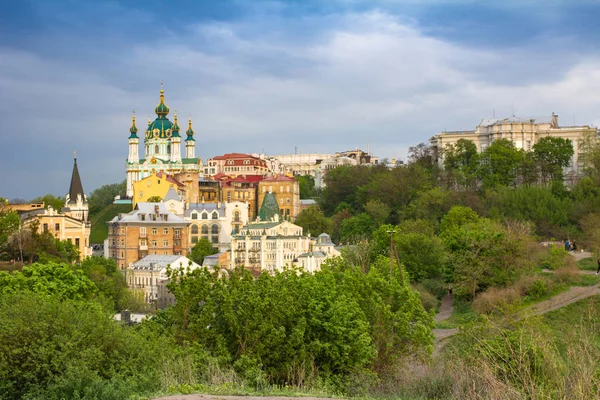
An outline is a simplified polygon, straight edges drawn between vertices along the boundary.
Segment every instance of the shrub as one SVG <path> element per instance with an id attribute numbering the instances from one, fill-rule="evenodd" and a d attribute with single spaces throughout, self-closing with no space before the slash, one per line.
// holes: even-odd
<path id="1" fill-rule="evenodd" d="M 547 294 L 550 288 L 550 283 L 548 279 L 541 276 L 526 275 L 521 277 L 515 285 L 519 290 L 521 296 L 527 296 L 533 299 L 538 299 L 542 297 Z"/>
<path id="2" fill-rule="evenodd" d="M 436 310 L 438 306 L 439 302 L 436 296 L 428 291 L 421 285 L 417 285 L 416 288 L 420 294 L 421 303 L 423 304 L 424 309 L 428 312 L 432 310 Z"/>
<path id="3" fill-rule="evenodd" d="M 577 269 L 571 266 L 567 266 L 556 270 L 553 276 L 555 282 L 560 283 L 571 283 L 576 281 L 579 277 Z"/>
<path id="4" fill-rule="evenodd" d="M 489 314 L 497 311 L 501 311 L 508 306 L 512 305 L 519 301 L 521 296 L 518 288 L 514 286 L 503 288 L 491 288 L 484 292 L 477 295 L 473 302 L 473 308 L 478 312 L 482 314 Z"/>
<path id="5" fill-rule="evenodd" d="M 568 259 L 568 253 L 563 247 L 559 246 L 550 245 L 548 252 L 545 258 L 542 262 L 542 267 L 552 270 L 556 270 L 564 266 Z"/>

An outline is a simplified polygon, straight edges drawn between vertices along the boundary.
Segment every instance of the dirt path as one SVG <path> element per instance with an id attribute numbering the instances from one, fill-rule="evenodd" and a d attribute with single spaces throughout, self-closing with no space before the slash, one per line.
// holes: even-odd
<path id="1" fill-rule="evenodd" d="M 217 395 L 195 394 L 191 394 L 187 395 L 175 395 L 156 398 L 153 400 L 262 400 L 266 399 L 273 400 L 300 400 L 298 399 L 307 400 L 325 400 L 328 398 L 306 397 L 287 397 L 277 396 L 273 397 L 269 396 L 225 396 Z"/>
<path id="2" fill-rule="evenodd" d="M 440 310 L 435 317 L 435 321 L 438 322 L 448 319 L 452 315 L 454 307 L 454 299 L 452 295 L 448 294 L 442 298 L 441 303 Z"/>
<path id="3" fill-rule="evenodd" d="M 536 315 L 541 315 L 546 313 L 566 306 L 583 299 L 600 294 L 600 283 L 593 286 L 583 287 L 572 287 L 568 290 L 549 299 L 533 305 L 522 311 L 521 318 Z M 580 271 L 583 272 L 591 272 L 589 271 Z"/>

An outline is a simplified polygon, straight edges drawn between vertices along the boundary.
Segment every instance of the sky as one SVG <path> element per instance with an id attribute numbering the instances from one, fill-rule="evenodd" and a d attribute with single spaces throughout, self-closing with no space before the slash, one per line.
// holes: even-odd
<path id="1" fill-rule="evenodd" d="M 192 117 L 196 141 L 196 153 L 202 160 L 229 152 L 277 154 L 324 153 L 362 148 L 381 158 L 405 159 L 409 148 L 442 131 L 474 129 L 482 118 L 559 114 L 559 125 L 600 125 L 600 0 L 506 0 L 500 1 L 478 0 L 236 0 L 202 1 L 191 0 L 63 1 L 24 0 L 4 3 L 0 35 L 0 136 L 2 144 L 0 197 L 29 199 L 49 193 L 64 196 L 69 187 L 74 149 L 86 194 L 101 186 L 124 180 L 132 110 L 142 131 L 159 100 L 160 83 L 164 83 L 166 104 L 184 121 Z"/>

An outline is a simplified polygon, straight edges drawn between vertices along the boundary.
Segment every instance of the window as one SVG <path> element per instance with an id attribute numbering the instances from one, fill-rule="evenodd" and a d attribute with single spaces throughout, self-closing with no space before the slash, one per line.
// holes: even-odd
<path id="1" fill-rule="evenodd" d="M 208 219 L 208 215 L 207 212 L 203 212 L 202 215 L 202 219 L 204 220 Z"/>
<path id="2" fill-rule="evenodd" d="M 196 214 L 195 212 L 191 214 L 191 219 L 195 220 L 199 219 L 198 218 L 197 212 Z"/>
<path id="3" fill-rule="evenodd" d="M 191 241 L 192 244 L 196 244 L 198 241 L 198 237 L 196 236 L 192 236 Z"/>
<path id="4" fill-rule="evenodd" d="M 80 244 L 80 238 L 75 238 L 75 244 L 78 248 Z"/>
<path id="5" fill-rule="evenodd" d="M 155 145 L 155 149 L 154 152 L 155 154 L 159 153 L 159 146 L 157 145 Z"/>
<path id="6" fill-rule="evenodd" d="M 180 238 L 181 236 L 181 229 L 179 228 L 175 228 L 174 231 L 174 237 L 176 238 Z"/>
<path id="7" fill-rule="evenodd" d="M 43 225 L 43 230 L 44 232 L 48 232 L 48 225 L 49 224 L 45 223 Z"/>
<path id="8" fill-rule="evenodd" d="M 141 227 L 140 230 L 140 236 L 142 237 L 146 237 L 146 227 Z"/>
<path id="9" fill-rule="evenodd" d="M 158 229 L 157 228 L 153 228 L 152 230 L 152 234 L 155 235 L 158 233 Z"/>
<path id="10" fill-rule="evenodd" d="M 217 224 L 213 224 L 211 228 L 211 233 L 214 235 L 218 235 L 219 231 L 219 226 Z"/>
<path id="11" fill-rule="evenodd" d="M 234 214 L 234 222 L 240 222 L 240 213 L 239 211 L 235 211 Z"/>
<path id="12" fill-rule="evenodd" d="M 60 225 L 61 224 L 57 223 L 55 225 L 55 231 L 60 231 Z"/>
<path id="13" fill-rule="evenodd" d="M 164 240 L 163 244 L 165 246 L 163 247 L 168 247 L 169 245 L 168 240 Z"/>
<path id="14" fill-rule="evenodd" d="M 152 240 L 152 247 L 157 247 L 157 241 L 156 240 Z"/>
<path id="15" fill-rule="evenodd" d="M 169 145 L 167 145 L 167 154 L 170 154 L 171 152 L 171 146 Z"/>
<path id="16" fill-rule="evenodd" d="M 196 225 L 192 225 L 191 233 L 194 234 L 198 234 L 198 226 Z"/>
<path id="17" fill-rule="evenodd" d="M 218 219 L 219 215 L 218 217 L 218 212 L 214 211 L 212 214 L 212 219 Z"/>
<path id="18" fill-rule="evenodd" d="M 169 228 L 165 228 L 164 227 L 163 232 L 165 235 L 169 234 Z"/>
<path id="19" fill-rule="evenodd" d="M 203 225 L 201 229 L 202 234 L 204 235 L 208 235 L 208 227 L 207 225 Z"/>

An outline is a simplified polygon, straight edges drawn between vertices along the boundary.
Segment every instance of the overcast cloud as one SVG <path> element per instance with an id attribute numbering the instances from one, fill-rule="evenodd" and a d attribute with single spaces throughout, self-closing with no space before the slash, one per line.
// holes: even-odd
<path id="1" fill-rule="evenodd" d="M 317 2 L 259 2 L 250 8 L 235 1 L 216 9 L 196 9 L 187 2 L 140 2 L 135 8 L 132 3 L 60 2 L 54 7 L 36 1 L 10 11 L 12 25 L 0 30 L 0 134 L 5 148 L 0 162 L 3 172 L 1 196 L 30 198 L 47 193 L 62 195 L 68 190 L 73 152 L 76 148 L 84 187 L 88 193 L 99 186 L 124 180 L 131 112 L 135 109 L 139 128 L 144 128 L 158 101 L 159 82 L 164 81 L 167 105 L 185 122 L 191 114 L 196 134 L 196 154 L 203 159 L 228 152 L 290 154 L 296 146 L 299 152 L 332 152 L 367 146 L 378 157 L 405 159 L 408 148 L 443 130 L 472 129 L 483 118 L 515 115 L 524 116 L 558 114 L 561 125 L 584 124 L 600 125 L 600 54 L 595 42 L 600 32 L 586 22 L 590 9 L 600 16 L 598 3 L 581 2 L 578 8 L 569 8 L 561 2 L 548 2 L 536 13 L 536 2 L 504 2 L 500 9 L 483 8 L 479 2 L 417 2 L 388 0 L 378 3 L 353 1 L 322 4 Z M 439 14 L 441 9 L 448 11 L 442 21 Z M 480 16 L 500 16 L 482 21 Z M 516 20 L 504 18 L 518 14 Z"/>

